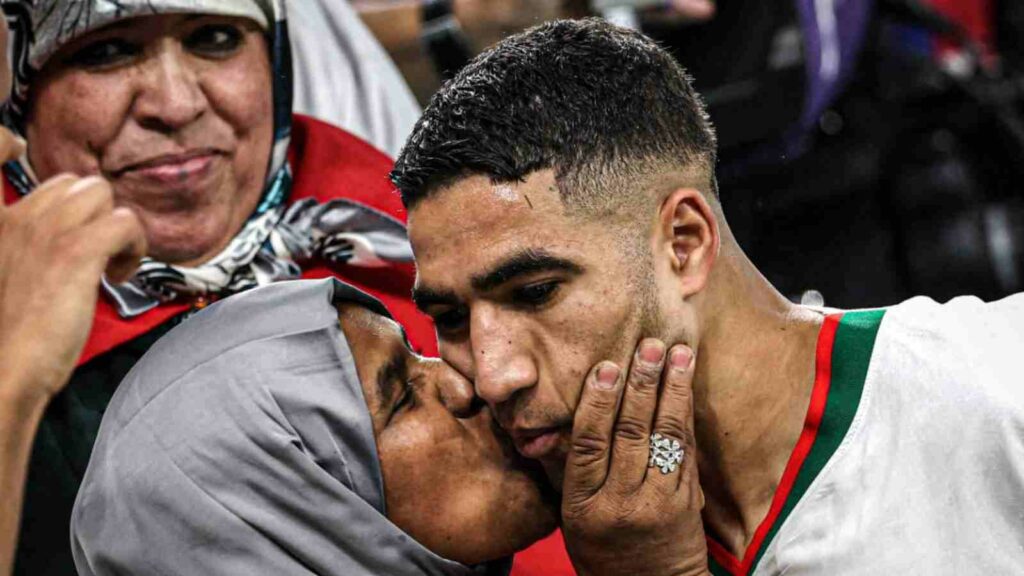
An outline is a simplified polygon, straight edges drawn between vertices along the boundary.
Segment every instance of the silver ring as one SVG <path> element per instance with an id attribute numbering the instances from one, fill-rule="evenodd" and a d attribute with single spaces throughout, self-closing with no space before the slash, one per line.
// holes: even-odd
<path id="1" fill-rule="evenodd" d="M 668 474 L 674 472 L 682 463 L 684 456 L 684 451 L 679 441 L 662 435 L 658 433 L 655 433 L 650 436 L 650 455 L 648 467 L 659 468 L 662 474 Z"/>

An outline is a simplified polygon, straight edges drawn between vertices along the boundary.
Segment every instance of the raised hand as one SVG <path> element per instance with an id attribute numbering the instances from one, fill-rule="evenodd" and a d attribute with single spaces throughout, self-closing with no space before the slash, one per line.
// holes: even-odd
<path id="1" fill-rule="evenodd" d="M 596 365 L 587 378 L 575 416 L 571 451 L 566 465 L 562 508 L 563 530 L 569 554 L 580 576 L 605 576 L 642 574 L 650 576 L 687 576 L 707 573 L 707 551 L 701 516 L 704 499 L 699 483 L 693 427 L 692 385 L 694 358 L 692 349 L 680 344 L 671 349 L 666 356 L 664 343 L 648 338 L 639 344 L 627 375 L 616 365 L 607 361 Z M 656 455 L 658 462 L 652 462 L 652 435 L 660 434 Z M 682 448 L 681 462 L 676 448 Z"/>
<path id="2" fill-rule="evenodd" d="M 105 271 L 112 281 L 121 282 L 130 278 L 146 248 L 144 231 L 136 215 L 127 208 L 115 208 L 111 186 L 99 177 L 81 178 L 65 175 L 49 180 L 19 202 L 9 206 L 0 206 L 0 355 L 0 392 L 10 399 L 12 395 L 45 402 L 64 386 L 84 345 L 91 327 L 101 277 Z"/>
<path id="3" fill-rule="evenodd" d="M 26 469 L 36 427 L 49 400 L 66 385 L 91 329 L 101 277 L 105 270 L 112 282 L 123 282 L 131 276 L 146 249 L 144 231 L 136 215 L 128 209 L 114 207 L 112 187 L 99 177 L 81 179 L 67 174 L 47 181 L 25 198 L 9 207 L 0 200 L 0 576 L 11 573 Z M 19 157 L 25 144 L 0 127 L 0 163 Z"/>

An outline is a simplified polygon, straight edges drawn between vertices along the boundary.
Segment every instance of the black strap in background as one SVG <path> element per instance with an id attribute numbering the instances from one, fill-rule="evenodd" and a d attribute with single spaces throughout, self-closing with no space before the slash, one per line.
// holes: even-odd
<path id="1" fill-rule="evenodd" d="M 452 0 L 425 0 L 422 5 L 422 29 L 421 38 L 437 73 L 443 81 L 450 79 L 469 62 L 472 56 L 472 51 L 467 39 L 454 15 L 452 4 Z"/>

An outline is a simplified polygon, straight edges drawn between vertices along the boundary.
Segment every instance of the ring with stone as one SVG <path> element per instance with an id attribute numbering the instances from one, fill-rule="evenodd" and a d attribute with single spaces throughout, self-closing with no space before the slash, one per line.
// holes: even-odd
<path id="1" fill-rule="evenodd" d="M 648 467 L 658 468 L 662 474 L 668 474 L 673 472 L 681 465 L 684 455 L 684 451 L 679 441 L 675 439 L 670 438 L 659 433 L 655 433 L 650 436 L 650 455 Z"/>

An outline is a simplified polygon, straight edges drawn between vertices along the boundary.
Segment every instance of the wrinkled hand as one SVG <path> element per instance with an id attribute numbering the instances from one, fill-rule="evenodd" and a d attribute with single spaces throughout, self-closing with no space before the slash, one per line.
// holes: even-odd
<path id="1" fill-rule="evenodd" d="M 144 231 L 136 215 L 127 208 L 114 208 L 112 189 L 106 181 L 97 177 L 84 178 L 62 175 L 45 182 L 25 198 L 9 206 L 0 205 L 0 355 L 0 391 L 33 400 L 47 401 L 65 385 L 84 345 L 92 324 L 101 276 L 105 272 L 112 282 L 123 282 L 131 277 L 146 249 Z M 11 134 L 0 128 L 0 154 L 6 153 L 5 159 L 18 154 Z"/>
<path id="2" fill-rule="evenodd" d="M 648 339 L 640 343 L 626 378 L 617 365 L 605 361 L 595 366 L 588 377 L 575 415 L 571 451 L 566 464 L 562 506 L 563 530 L 569 554 L 580 576 L 601 576 L 642 574 L 652 576 L 687 576 L 707 573 L 707 551 L 701 516 L 704 502 L 696 466 L 692 400 L 693 354 L 690 348 L 680 344 L 670 349 L 666 367 L 665 346 L 660 341 Z M 682 465 L 674 471 L 664 475 L 659 468 L 648 468 L 650 436 L 654 432 L 680 441 L 684 451 Z"/>

